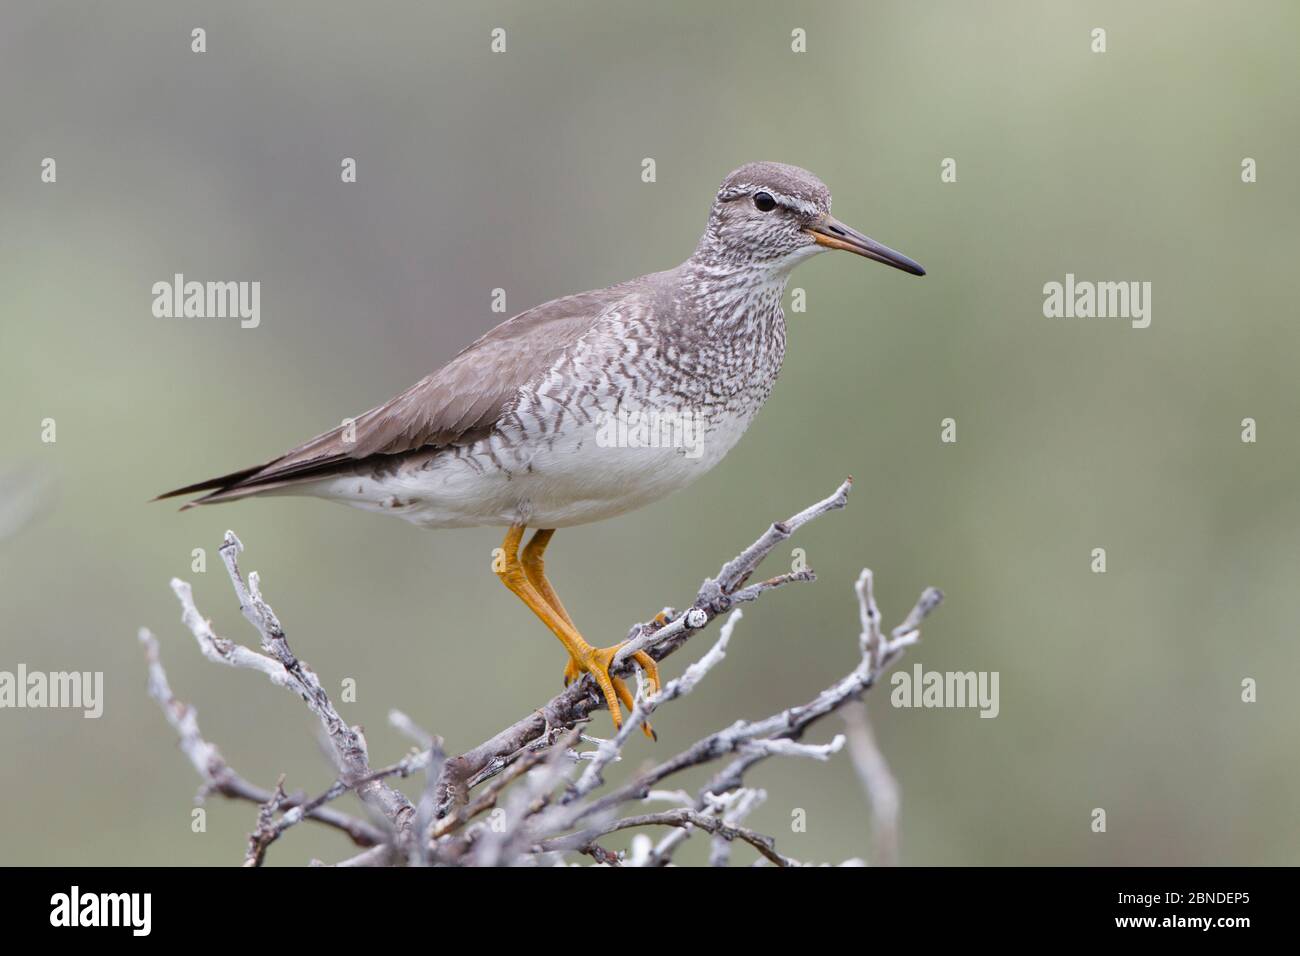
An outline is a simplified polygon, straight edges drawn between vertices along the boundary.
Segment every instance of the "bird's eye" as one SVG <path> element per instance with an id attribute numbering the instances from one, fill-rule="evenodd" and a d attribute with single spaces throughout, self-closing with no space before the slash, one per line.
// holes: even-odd
<path id="1" fill-rule="evenodd" d="M 754 193 L 753 201 L 756 208 L 762 212 L 770 212 L 777 206 L 776 202 L 772 195 L 763 191 Z"/>

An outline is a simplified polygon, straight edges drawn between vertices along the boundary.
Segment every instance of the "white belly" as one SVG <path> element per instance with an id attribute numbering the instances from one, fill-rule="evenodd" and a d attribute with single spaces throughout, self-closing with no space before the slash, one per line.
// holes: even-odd
<path id="1" fill-rule="evenodd" d="M 497 435 L 468 446 L 449 450 L 381 477 L 353 476 L 330 479 L 296 490 L 402 518 L 429 528 L 526 525 L 533 527 L 561 528 L 615 517 L 655 501 L 687 485 L 711 469 L 741 437 L 752 416 L 724 416 L 692 432 L 690 426 L 677 429 L 664 425 L 649 430 L 633 425 L 621 431 L 607 420 L 603 431 L 594 423 L 578 426 L 570 421 L 558 436 L 513 445 Z"/>

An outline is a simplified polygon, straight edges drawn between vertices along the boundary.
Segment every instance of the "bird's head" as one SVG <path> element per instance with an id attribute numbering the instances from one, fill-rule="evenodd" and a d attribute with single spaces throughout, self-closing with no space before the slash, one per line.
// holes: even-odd
<path id="1" fill-rule="evenodd" d="M 721 264 L 750 267 L 785 274 L 801 261 L 827 249 L 845 250 L 918 276 L 926 273 L 918 263 L 851 228 L 830 215 L 831 193 L 815 175 L 799 167 L 771 162 L 753 162 L 734 170 L 723 180 L 712 207 L 708 224 L 696 255 L 705 256 Z"/>

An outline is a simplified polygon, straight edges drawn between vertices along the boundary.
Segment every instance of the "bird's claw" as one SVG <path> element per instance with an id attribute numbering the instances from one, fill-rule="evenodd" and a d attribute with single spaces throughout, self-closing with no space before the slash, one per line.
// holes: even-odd
<path id="1" fill-rule="evenodd" d="M 620 704 L 630 711 L 634 706 L 634 700 L 625 682 L 621 679 L 610 674 L 609 669 L 622 643 L 605 648 L 591 648 L 580 656 L 571 655 L 564 672 L 564 683 L 566 687 L 586 673 L 591 675 L 600 690 L 611 713 L 616 730 L 621 728 L 623 718 Z M 661 686 L 657 664 L 644 650 L 633 653 L 633 659 L 645 673 L 651 694 L 657 693 Z M 642 721 L 642 731 L 653 740 L 657 740 L 657 736 L 648 721 Z"/>

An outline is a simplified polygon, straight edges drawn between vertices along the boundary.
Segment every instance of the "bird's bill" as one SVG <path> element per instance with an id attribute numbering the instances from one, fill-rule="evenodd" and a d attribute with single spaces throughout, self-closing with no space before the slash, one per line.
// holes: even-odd
<path id="1" fill-rule="evenodd" d="M 918 263 L 906 256 L 866 236 L 831 216 L 827 215 L 806 230 L 816 243 L 827 248 L 844 250 L 893 267 L 917 276 L 925 275 L 925 269 Z"/>

